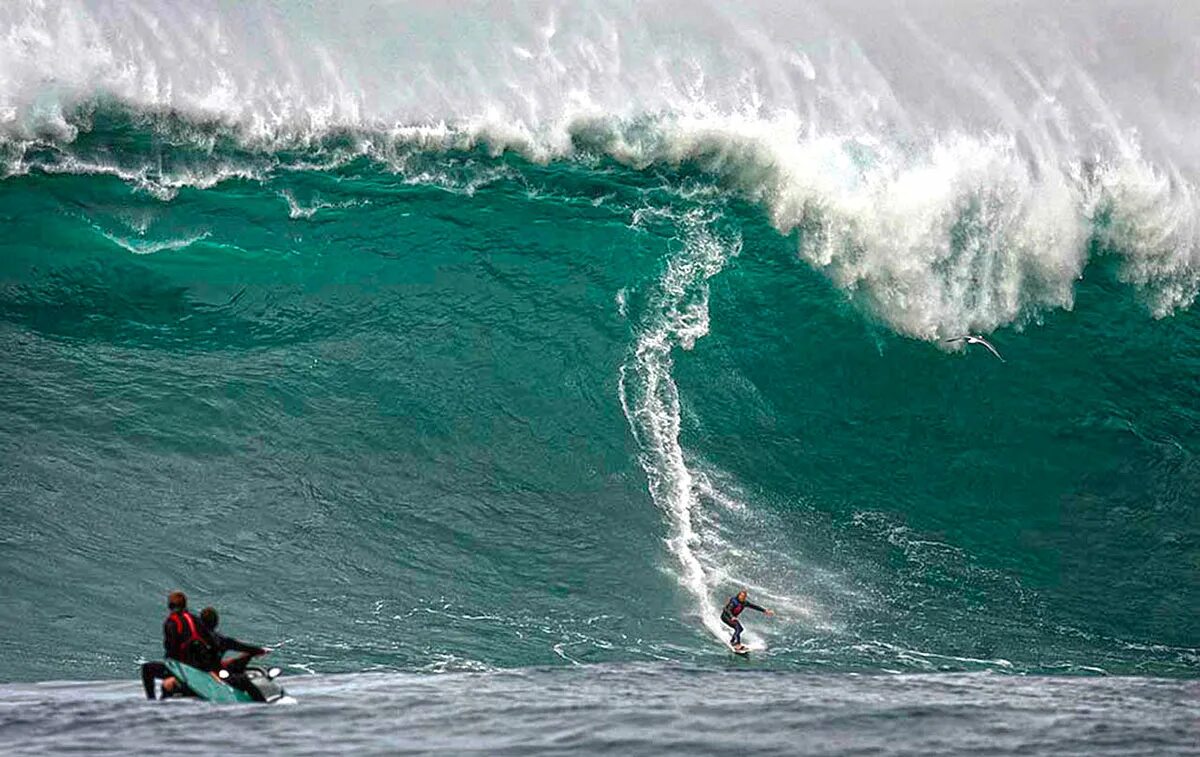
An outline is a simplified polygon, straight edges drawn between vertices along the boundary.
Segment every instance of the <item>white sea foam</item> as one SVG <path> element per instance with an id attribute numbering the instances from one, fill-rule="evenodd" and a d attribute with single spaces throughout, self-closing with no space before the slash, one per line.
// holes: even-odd
<path id="1" fill-rule="evenodd" d="M 348 200 L 333 202 L 326 201 L 315 195 L 310 204 L 304 205 L 299 202 L 292 191 L 285 189 L 278 194 L 287 202 L 289 210 L 289 218 L 296 219 L 309 219 L 321 210 L 330 209 L 344 209 L 369 204 L 369 200 Z"/>
<path id="2" fill-rule="evenodd" d="M 680 255 L 667 261 L 653 308 L 641 330 L 630 358 L 620 369 L 619 394 L 625 414 L 642 449 L 641 462 L 649 482 L 651 496 L 668 518 L 670 530 L 666 545 L 678 561 L 679 581 L 696 603 L 696 611 L 707 629 L 719 638 L 725 636 L 713 598 L 711 555 L 701 549 L 701 536 L 697 531 L 698 503 L 694 480 L 680 445 L 680 398 L 671 374 L 673 349 L 678 346 L 688 349 L 708 331 L 707 280 L 720 271 L 728 259 L 740 250 L 740 239 L 724 240 L 707 229 L 699 211 L 682 220 L 684 250 Z"/>
<path id="3" fill-rule="evenodd" d="M 1191 305 L 1200 290 L 1200 197 L 1196 185 L 1177 173 L 1165 173 L 1139 161 L 1133 161 L 1101 171 L 1095 212 L 1109 214 L 1101 230 L 1100 239 L 1110 249 L 1123 255 L 1121 277 L 1144 291 L 1155 315 L 1161 317 Z"/>
<path id="4" fill-rule="evenodd" d="M 721 487 L 686 455 L 680 443 L 681 406 L 678 389 L 672 375 L 674 349 L 690 350 L 709 331 L 708 280 L 722 270 L 728 260 L 740 253 L 741 239 L 717 234 L 701 211 L 693 211 L 678 220 L 683 248 L 678 255 L 668 260 L 628 361 L 620 369 L 619 391 L 623 409 L 642 450 L 640 459 L 648 479 L 651 496 L 667 517 L 669 528 L 667 546 L 677 562 L 676 576 L 693 601 L 695 614 L 714 637 L 726 639 L 729 631 L 719 622 L 718 592 L 734 583 L 745 586 L 747 582 L 730 568 L 739 559 L 738 549 L 722 530 L 718 510 L 736 511 L 745 509 L 743 503 Z M 767 645 L 760 634 L 750 632 L 744 637 L 751 648 L 762 649 Z M 642 209 L 639 220 L 667 211 Z M 764 596 L 772 597 L 769 589 L 762 587 Z"/>
<path id="5" fill-rule="evenodd" d="M 210 233 L 206 231 L 180 238 L 160 239 L 149 239 L 141 237 L 123 237 L 103 230 L 97 229 L 100 234 L 115 244 L 134 254 L 147 255 L 169 250 L 173 251 L 184 249 L 209 237 Z"/>
<path id="6" fill-rule="evenodd" d="M 822 576 L 814 566 L 801 564 L 797 554 L 774 545 L 781 528 L 747 505 L 748 496 L 727 476 L 683 448 L 680 438 L 683 407 L 672 372 L 675 349 L 690 350 L 709 330 L 709 283 L 741 249 L 741 237 L 716 231 L 712 210 L 696 209 L 680 214 L 660 208 L 642 208 L 636 215 L 636 224 L 669 219 L 677 224 L 681 249 L 666 262 L 638 328 L 636 342 L 618 377 L 621 404 L 641 451 L 640 461 L 648 479 L 650 495 L 666 516 L 668 527 L 667 545 L 676 562 L 672 572 L 693 601 L 693 612 L 709 632 L 724 641 L 730 632 L 718 619 L 725 594 L 747 587 L 758 600 L 780 611 L 780 621 L 758 623 L 742 637 L 752 649 L 766 649 L 768 637 L 778 628 L 791 627 L 798 622 L 814 628 L 831 626 L 801 593 L 801 585 Z"/>
<path id="7" fill-rule="evenodd" d="M 1200 153 L 1189 131 L 1200 119 L 1200 100 L 1192 96 L 1199 17 L 1163 0 L 1131 18 L 1120 1 L 1054 6 L 1020 1 L 985 15 L 948 7 L 878 8 L 865 2 L 825 5 L 757 0 L 701 9 L 673 0 L 652 4 L 532 2 L 501 12 L 448 13 L 422 3 L 343 3 L 336 8 L 196 2 L 183 9 L 150 2 L 59 1 L 0 5 L 0 150 L 6 175 L 40 170 L 110 172 L 165 200 L 184 188 L 314 163 L 337 166 L 356 155 L 374 156 L 407 178 L 467 193 L 507 172 L 503 166 L 455 173 L 418 156 L 452 150 L 514 151 L 540 162 L 598 152 L 636 168 L 693 162 L 764 206 L 779 230 L 799 233 L 798 254 L 879 319 L 906 336 L 934 340 L 960 331 L 990 331 L 1050 308 L 1070 308 L 1092 236 L 1121 257 L 1120 271 L 1158 316 L 1192 304 L 1200 287 Z M 224 140 L 252 150 L 318 148 L 319 158 L 177 167 L 116 165 L 101 154 L 47 157 L 39 148 L 70 143 L 89 129 L 97 97 L 123 104 L 141 117 L 180 114 L 198 126 L 165 128 L 167 146 L 182 140 L 215 153 Z"/>

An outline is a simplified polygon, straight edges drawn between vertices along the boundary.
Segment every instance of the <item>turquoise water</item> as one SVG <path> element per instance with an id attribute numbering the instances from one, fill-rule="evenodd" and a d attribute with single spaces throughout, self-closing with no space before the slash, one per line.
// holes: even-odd
<path id="1" fill-rule="evenodd" d="M 1194 143 L 1197 10 L 1168 3 L 1010 4 L 985 11 L 969 3 L 531 3 L 450 14 L 424 4 L 195 3 L 188 8 L 81 1 L 0 7 L 0 418 L 0 730 L 18 750 L 73 749 L 78 732 L 116 752 L 158 747 L 166 724 L 198 704 L 144 705 L 134 679 L 138 663 L 158 657 L 165 594 L 174 588 L 220 608 L 226 632 L 269 646 L 301 703 L 291 715 L 223 713 L 222 749 L 519 751 L 726 752 L 745 744 L 723 727 L 731 711 L 774 752 L 964 753 L 994 742 L 998 752 L 1194 751 L 1195 679 L 1200 661 L 1200 319 L 1200 156 Z M 749 659 L 729 655 L 718 609 L 741 587 L 777 615 L 748 614 Z M 1003 356 L 945 341 L 983 334 Z"/>
<path id="2" fill-rule="evenodd" d="M 287 165 L 327 157 L 322 147 L 309 154 L 228 157 L 269 166 L 256 176 L 157 193 L 113 175 L 31 169 L 0 184 L 6 228 L 2 266 L 5 633 L 4 678 L 121 677 L 154 651 L 163 592 L 177 585 L 221 609 L 237 633 L 284 647 L 288 662 L 312 671 L 449 670 L 650 659 L 723 663 L 725 652 L 704 626 L 723 596 L 744 585 L 781 616 L 749 621 L 762 666 L 836 670 L 974 670 L 1194 674 L 1196 661 L 1197 445 L 1198 320 L 1190 310 L 1155 320 L 1098 249 L 1076 288 L 1073 309 L 1036 312 L 990 334 L 1007 363 L 978 350 L 953 352 L 904 336 L 796 256 L 805 231 L 782 233 L 721 176 L 696 163 L 639 170 L 587 155 L 543 164 L 479 151 L 416 153 L 420 174 L 361 156 L 318 170 Z M 71 149 L 130 144 L 130 160 L 172 155 L 144 126 L 113 117 Z"/>

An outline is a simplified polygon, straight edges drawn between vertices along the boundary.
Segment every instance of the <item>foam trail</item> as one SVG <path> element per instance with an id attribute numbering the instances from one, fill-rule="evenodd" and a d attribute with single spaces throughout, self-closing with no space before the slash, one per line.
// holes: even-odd
<path id="1" fill-rule="evenodd" d="M 103 230 L 97 229 L 100 234 L 110 241 L 128 251 L 138 255 L 148 255 L 164 251 L 179 251 L 210 237 L 210 232 L 205 231 L 182 238 L 159 240 L 122 237 Z"/>
<path id="2" fill-rule="evenodd" d="M 300 203 L 292 191 L 284 189 L 278 194 L 287 202 L 289 209 L 289 219 L 310 219 L 321 210 L 330 209 L 344 209 L 361 205 L 369 204 L 369 201 L 348 200 L 337 202 L 329 202 L 322 199 L 318 196 L 314 197 L 310 205 L 304 205 Z"/>
<path id="3" fill-rule="evenodd" d="M 670 532 L 666 545 L 679 562 L 679 583 L 692 596 L 705 627 L 716 637 L 725 640 L 727 631 L 720 623 L 713 597 L 715 577 L 722 573 L 713 566 L 713 556 L 702 552 L 702 537 L 698 530 L 698 483 L 687 463 L 680 442 L 680 402 L 678 389 L 672 377 L 672 352 L 676 345 L 688 350 L 708 332 L 708 279 L 720 272 L 729 258 L 740 253 L 741 239 L 722 239 L 710 230 L 700 212 L 692 212 L 679 223 L 683 229 L 684 250 L 670 261 L 658 284 L 659 290 L 629 360 L 620 368 L 619 393 L 624 413 L 642 449 L 640 461 L 646 473 L 652 498 L 669 518 Z M 747 635 L 749 646 L 761 648 L 762 644 Z"/>
<path id="4" fill-rule="evenodd" d="M 742 248 L 740 235 L 715 230 L 720 211 L 707 206 L 679 217 L 665 209 L 643 208 L 634 213 L 634 225 L 662 216 L 676 224 L 683 249 L 669 259 L 650 296 L 630 355 L 619 371 L 619 396 L 625 416 L 640 447 L 639 461 L 647 476 L 651 497 L 668 519 L 667 547 L 677 562 L 676 580 L 694 601 L 693 610 L 710 634 L 725 643 L 730 631 L 719 620 L 719 591 L 730 586 L 746 587 L 782 613 L 782 620 L 742 634 L 743 641 L 753 650 L 767 649 L 765 635 L 774 635 L 798 620 L 807 628 L 837 629 L 800 589 L 824 583 L 826 589 L 838 583 L 817 566 L 797 562 L 796 544 L 782 545 L 776 537 L 780 529 L 770 524 L 770 517 L 751 509 L 737 483 L 702 457 L 685 450 L 680 443 L 681 399 L 672 374 L 674 348 L 689 350 L 709 331 L 709 283 Z M 629 313 L 625 298 L 619 295 L 618 308 Z M 837 586 L 838 597 L 846 594 Z"/>

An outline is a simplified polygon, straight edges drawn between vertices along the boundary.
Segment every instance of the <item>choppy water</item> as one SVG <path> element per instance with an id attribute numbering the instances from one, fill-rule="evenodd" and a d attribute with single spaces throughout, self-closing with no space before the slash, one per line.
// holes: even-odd
<path id="1" fill-rule="evenodd" d="M 1200 324 L 1192 307 L 1200 282 L 1199 156 L 1188 129 L 1200 119 L 1195 8 L 1167 3 L 980 6 L 949 4 L 526 5 L 447 16 L 428 6 L 159 5 L 60 3 L 0 7 L 0 556 L 0 697 L 9 733 L 75 717 L 111 734 L 125 717 L 151 731 L 167 716 L 133 701 L 129 684 L 87 684 L 63 713 L 32 700 L 75 690 L 14 682 L 126 679 L 157 651 L 164 593 L 174 587 L 221 608 L 228 632 L 268 643 L 310 704 L 288 715 L 222 714 L 272 740 L 321 729 L 313 750 L 356 736 L 337 722 L 408 717 L 412 687 L 437 704 L 414 748 L 696 748 L 695 733 L 717 733 L 730 686 L 770 748 L 786 751 L 791 728 L 814 728 L 831 748 L 964 752 L 990 727 L 981 719 L 944 744 L 899 728 L 925 706 L 942 725 L 985 700 L 1007 703 L 1000 750 L 1061 751 L 1076 738 L 1101 750 L 1186 748 L 1200 648 Z M 750 618 L 751 675 L 732 677 L 714 610 L 740 585 L 780 616 Z M 554 691 L 577 689 L 595 719 L 565 731 Z M 543 740 L 507 731 L 503 701 L 544 702 L 522 715 Z M 646 705 L 648 733 L 599 734 L 630 715 L 630 701 Z M 1007 362 L 940 340 L 986 332 Z M 1122 741 L 1082 730 L 1118 716 Z M 474 723 L 436 736 L 437 712 Z M 362 746 L 394 748 L 390 735 L 371 730 Z M 388 695 L 354 703 L 359 687 Z M 362 684 L 331 674 L 377 673 Z"/>
<path id="2" fill-rule="evenodd" d="M 355 754 L 429 753 L 528 754 L 603 753 L 626 754 L 728 754 L 730 750 L 767 754 L 957 755 L 962 754 L 1194 754 L 1199 713 L 1197 683 L 1133 678 L 1025 678 L 985 675 L 837 676 L 691 668 L 667 665 L 616 665 L 432 676 L 408 674 L 337 675 L 300 679 L 291 688 L 302 703 L 271 708 L 214 706 L 182 701 L 155 704 L 136 701 L 136 685 L 112 683 L 23 685 L 6 689 L 0 705 L 0 724 L 9 754 L 43 754 L 47 748 L 116 754 L 176 748 L 232 753 Z M 98 744 L 94 733 L 116 734 Z"/>

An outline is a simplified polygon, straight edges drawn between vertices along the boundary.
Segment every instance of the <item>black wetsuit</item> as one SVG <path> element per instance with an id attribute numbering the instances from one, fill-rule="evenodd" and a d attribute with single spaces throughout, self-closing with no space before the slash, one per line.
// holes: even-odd
<path id="1" fill-rule="evenodd" d="M 173 659 L 195 667 L 206 668 L 218 645 L 212 632 L 198 619 L 188 611 L 184 610 L 171 613 L 164 622 L 163 631 L 164 654 L 167 659 Z M 163 662 L 153 661 L 142 664 L 141 672 L 142 680 L 147 699 L 155 699 L 154 679 L 166 679 L 172 675 Z"/>
<path id="2" fill-rule="evenodd" d="M 740 601 L 735 594 L 729 601 L 722 610 L 721 619 L 723 623 L 735 630 L 730 643 L 737 647 L 741 642 L 741 635 L 744 629 L 738 618 L 741 612 L 747 608 L 765 612 L 764 608 L 753 603 Z"/>
<path id="3" fill-rule="evenodd" d="M 208 661 L 208 665 L 205 669 L 213 672 L 226 671 L 225 682 L 232 687 L 245 691 L 257 701 L 264 701 L 257 688 L 251 685 L 245 671 L 253 656 L 265 654 L 266 650 L 261 647 L 245 643 L 235 638 L 218 633 L 215 629 L 208 628 L 216 643 L 212 657 Z M 229 659 L 223 659 L 227 651 L 245 653 Z"/>
<path id="4" fill-rule="evenodd" d="M 216 641 L 216 650 L 215 665 L 209 669 L 215 671 L 222 668 L 238 673 L 243 672 L 251 657 L 263 654 L 267 651 L 261 647 L 245 643 L 232 637 L 223 635 L 210 629 L 211 633 Z M 249 656 L 241 656 L 227 660 L 223 659 L 225 654 L 230 651 L 245 653 Z"/>

